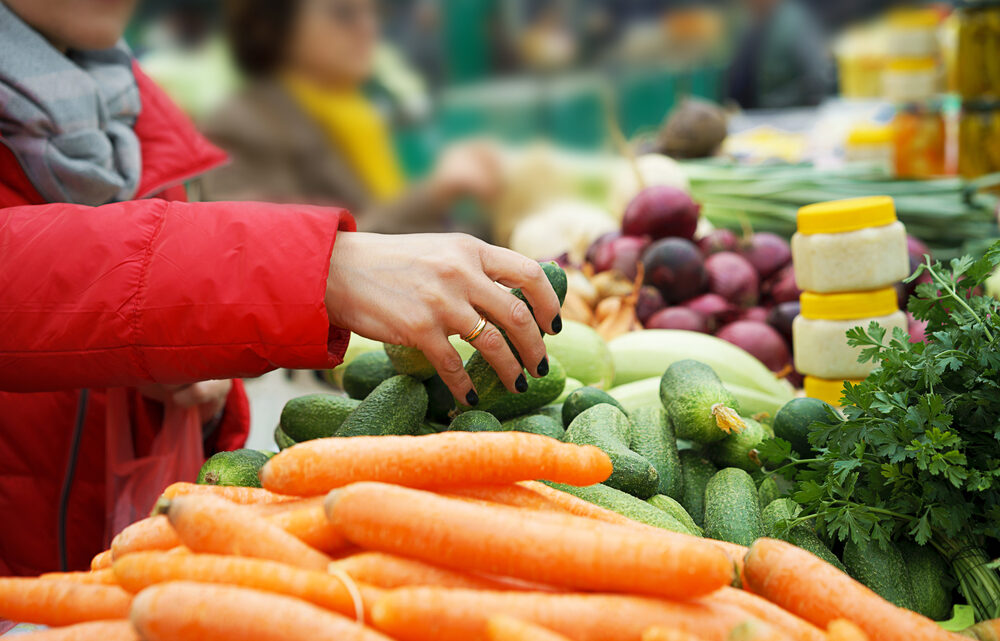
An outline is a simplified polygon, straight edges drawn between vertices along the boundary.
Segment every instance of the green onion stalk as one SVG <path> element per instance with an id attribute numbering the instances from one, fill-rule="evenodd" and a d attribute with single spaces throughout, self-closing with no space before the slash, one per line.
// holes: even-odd
<path id="1" fill-rule="evenodd" d="M 974 608 L 977 620 L 1000 618 L 1000 575 L 994 567 L 986 553 L 980 545 L 973 541 L 951 538 L 936 532 L 931 541 L 935 548 L 949 561 L 953 573 L 959 584 L 958 589 L 969 605 Z"/>

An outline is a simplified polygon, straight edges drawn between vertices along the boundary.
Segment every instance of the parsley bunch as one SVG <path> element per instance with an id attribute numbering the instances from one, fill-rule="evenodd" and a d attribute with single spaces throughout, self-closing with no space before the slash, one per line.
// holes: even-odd
<path id="1" fill-rule="evenodd" d="M 927 321 L 926 343 L 910 343 L 907 333 L 895 329 L 891 335 L 877 324 L 848 331 L 848 344 L 862 349 L 860 361 L 877 363 L 877 369 L 861 384 L 845 384 L 843 415 L 831 425 L 814 423 L 809 438 L 817 457 L 798 459 L 788 443 L 776 438 L 763 444 L 758 453 L 762 461 L 796 483 L 792 498 L 802 506 L 803 513 L 786 527 L 812 520 L 818 533 L 829 540 L 875 541 L 882 544 L 908 538 L 921 545 L 931 544 L 950 560 L 963 594 L 983 618 L 997 616 L 1000 609 L 1000 575 L 988 566 L 988 552 L 995 551 L 1000 543 L 1000 302 L 979 292 L 1000 261 L 1000 246 L 997 242 L 979 261 L 969 257 L 952 260 L 948 268 L 926 261 L 910 279 L 927 274 L 931 282 L 921 283 L 907 306 L 916 319 Z"/>

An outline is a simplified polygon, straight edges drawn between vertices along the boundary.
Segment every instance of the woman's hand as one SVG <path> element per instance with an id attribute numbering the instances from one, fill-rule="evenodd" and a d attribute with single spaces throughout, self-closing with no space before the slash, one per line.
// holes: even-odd
<path id="1" fill-rule="evenodd" d="M 561 330 L 558 299 L 538 263 L 509 250 L 491 246 L 472 237 L 458 234 L 388 235 L 358 233 L 340 233 L 335 244 L 327 286 L 326 303 L 331 323 L 372 339 L 419 348 L 426 355 L 455 396 L 474 406 L 479 400 L 460 357 L 448 340 L 449 334 L 467 335 L 476 327 L 482 314 L 491 322 L 471 344 L 480 351 L 512 392 L 526 390 L 523 370 L 496 326 L 504 328 L 533 377 L 543 376 L 549 371 L 546 350 L 537 327 L 554 334 Z M 534 310 L 534 319 L 527 305 L 496 283 L 512 288 L 520 286 Z"/>
<path id="2" fill-rule="evenodd" d="M 182 407 L 198 407 L 202 424 L 206 423 L 224 409 L 228 395 L 232 388 L 232 380 L 213 380 L 184 385 L 169 385 L 153 384 L 140 387 L 139 390 L 145 397 L 164 402 L 170 401 Z"/>
<path id="3" fill-rule="evenodd" d="M 458 144 L 446 149 L 430 177 L 428 183 L 432 196 L 442 209 L 448 209 L 458 198 L 469 197 L 482 201 L 490 201 L 499 194 L 502 184 L 502 169 L 498 151 L 491 145 L 482 141 Z"/>

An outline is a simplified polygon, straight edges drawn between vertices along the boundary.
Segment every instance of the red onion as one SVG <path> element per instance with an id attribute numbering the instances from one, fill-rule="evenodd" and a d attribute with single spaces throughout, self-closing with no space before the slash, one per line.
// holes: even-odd
<path id="1" fill-rule="evenodd" d="M 648 329 L 669 329 L 693 331 L 703 333 L 708 333 L 708 321 L 704 316 L 690 309 L 683 307 L 674 307 L 664 309 L 654 314 L 644 326 Z"/>
<path id="2" fill-rule="evenodd" d="M 707 256 L 715 253 L 724 252 L 737 252 L 739 249 L 739 239 L 735 232 L 727 229 L 716 229 L 697 241 L 700 250 Z"/>
<path id="3" fill-rule="evenodd" d="M 630 202 L 624 214 L 622 230 L 625 235 L 638 236 L 649 236 L 655 240 L 668 237 L 692 238 L 696 230 L 700 213 L 700 207 L 692 201 L 689 195 L 682 190 L 671 186 L 660 185 L 645 188 Z"/>
<path id="4" fill-rule="evenodd" d="M 744 310 L 739 315 L 738 320 L 760 322 L 767 322 L 769 311 L 765 308 L 756 306 Z"/>
<path id="5" fill-rule="evenodd" d="M 610 239 L 595 249 L 592 264 L 597 273 L 614 270 L 621 273 L 630 280 L 634 280 L 637 274 L 638 264 L 643 253 L 650 243 L 649 239 L 642 237 L 623 236 Z"/>
<path id="6" fill-rule="evenodd" d="M 621 232 L 616 230 L 601 235 L 592 242 L 585 255 L 586 262 L 596 266 L 597 256 L 604 245 L 622 236 Z"/>
<path id="7" fill-rule="evenodd" d="M 768 314 L 767 319 L 768 324 L 776 330 L 790 343 L 792 340 L 792 325 L 794 320 L 800 313 L 801 307 L 799 301 L 794 301 L 781 303 L 772 308 Z"/>
<path id="8" fill-rule="evenodd" d="M 794 266 L 788 265 L 777 274 L 769 283 L 767 288 L 771 301 L 778 304 L 798 301 L 802 292 L 798 287 L 795 281 Z"/>
<path id="9" fill-rule="evenodd" d="M 640 322 L 644 325 L 651 316 L 657 312 L 665 308 L 666 304 L 661 294 L 655 287 L 649 286 L 642 286 L 639 291 L 635 308 L 636 316 Z"/>
<path id="10" fill-rule="evenodd" d="M 787 344 L 780 334 L 767 324 L 754 321 L 737 321 L 726 326 L 716 333 L 717 337 L 727 341 L 745 350 L 765 364 L 771 370 L 777 372 L 785 368 L 791 362 L 791 356 Z"/>
<path id="11" fill-rule="evenodd" d="M 928 323 L 927 321 L 919 321 L 914 318 L 912 314 L 907 313 L 908 325 L 908 335 L 909 333 L 911 343 L 921 343 L 926 342 L 926 330 Z"/>
<path id="12" fill-rule="evenodd" d="M 759 278 L 753 266 L 744 258 L 737 254 L 730 252 L 722 252 L 710 255 L 705 262 L 705 269 L 708 275 L 710 291 L 719 295 L 732 303 L 742 306 L 751 306 L 756 303 L 759 295 Z"/>
<path id="13" fill-rule="evenodd" d="M 907 250 L 910 257 L 917 259 L 918 264 L 925 262 L 924 255 L 931 256 L 931 251 L 923 241 L 911 235 L 907 235 Z"/>
<path id="14" fill-rule="evenodd" d="M 704 291 L 707 284 L 707 278 L 702 257 L 696 246 L 689 241 L 678 238 L 667 238 L 652 243 L 643 256 L 645 275 L 645 284 L 655 286 L 668 304 L 678 303 L 696 296 Z"/>
<path id="15" fill-rule="evenodd" d="M 754 266 L 762 280 L 766 280 L 791 261 L 791 251 L 788 243 L 783 238 L 772 233 L 763 232 L 753 234 L 747 242 L 743 245 L 741 254 Z"/>
<path id="16" fill-rule="evenodd" d="M 682 303 L 684 307 L 694 310 L 708 319 L 710 328 L 712 329 L 730 321 L 736 316 L 736 307 L 726 300 L 717 294 L 711 293 L 707 293 Z"/>

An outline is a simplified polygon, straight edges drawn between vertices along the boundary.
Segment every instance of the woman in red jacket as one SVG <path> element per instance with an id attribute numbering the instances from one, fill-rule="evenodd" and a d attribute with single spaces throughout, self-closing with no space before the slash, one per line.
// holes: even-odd
<path id="1" fill-rule="evenodd" d="M 173 104 L 140 72 L 119 40 L 136 0 L 0 0 L 0 516 L 0 575 L 83 568 L 113 532 L 116 493 L 109 461 L 155 453 L 165 410 L 178 403 L 205 405 L 211 427 L 205 442 L 206 452 L 241 446 L 247 431 L 246 401 L 239 384 L 190 385 L 194 382 L 256 376 L 276 367 L 321 369 L 339 364 L 350 333 L 422 348 L 458 399 L 474 405 L 479 399 L 447 336 L 465 335 L 490 361 L 511 390 L 526 390 L 524 371 L 489 318 L 506 329 L 533 376 L 545 375 L 549 365 L 535 323 L 555 333 L 561 327 L 557 300 L 537 264 L 514 253 L 459 235 L 384 236 L 356 233 L 348 212 L 311 207 L 252 203 L 185 203 L 182 182 L 224 162 L 224 155 L 201 138 Z M 496 284 L 523 288 L 535 312 L 504 290 Z M 126 416 L 131 429 L 109 440 L 108 426 Z M 229 396 L 221 416 L 214 411 Z"/>

